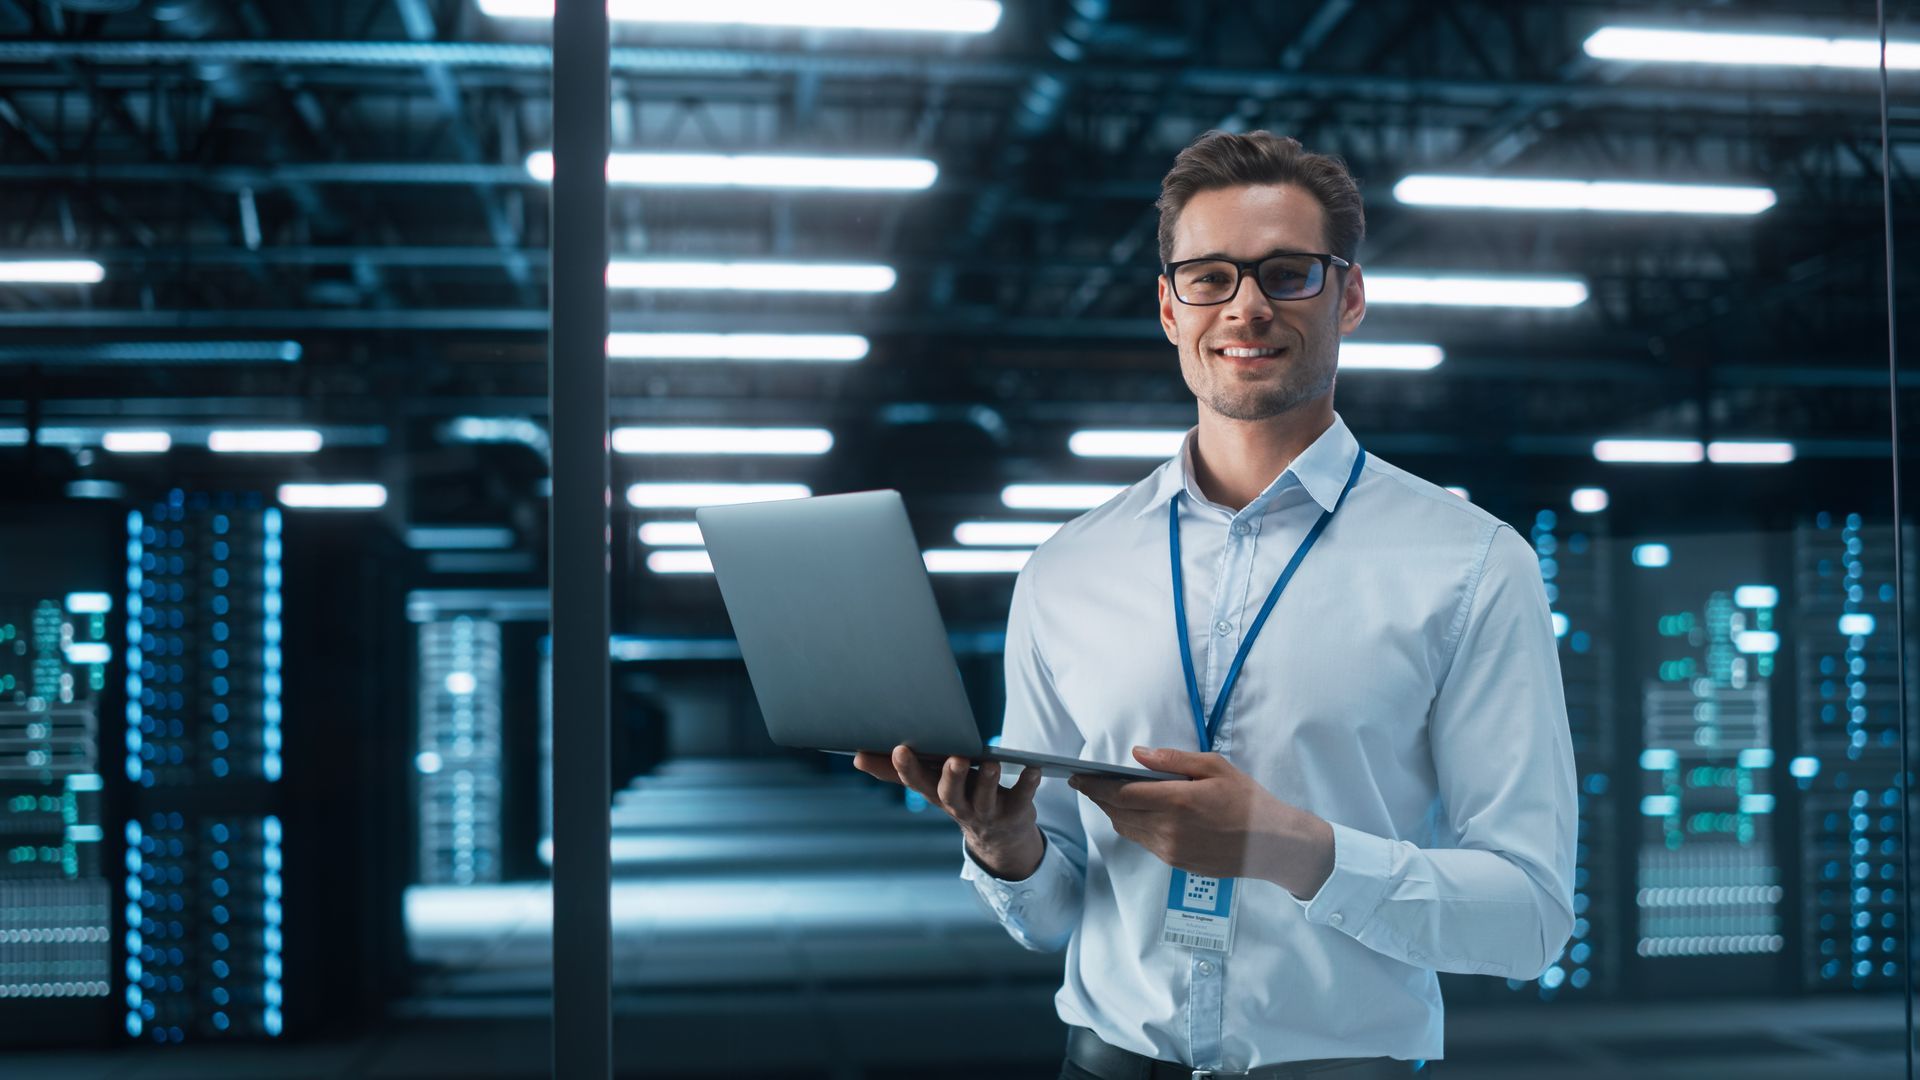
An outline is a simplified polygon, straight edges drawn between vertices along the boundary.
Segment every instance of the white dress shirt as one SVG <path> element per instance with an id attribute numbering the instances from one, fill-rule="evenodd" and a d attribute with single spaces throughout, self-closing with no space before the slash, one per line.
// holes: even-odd
<path id="1" fill-rule="evenodd" d="M 1275 796 L 1333 824 L 1333 873 L 1309 901 L 1265 880 L 1239 880 L 1232 951 L 1224 955 L 1161 943 L 1170 869 L 1142 847 L 1117 835 L 1103 811 L 1054 777 L 1043 781 L 1036 799 L 1046 855 L 1027 880 L 999 881 L 967 856 L 962 869 L 1016 940 L 1034 950 L 1068 949 L 1058 1015 L 1118 1047 L 1199 1068 L 1239 1071 L 1280 1062 L 1336 1057 L 1442 1058 L 1443 1014 L 1437 970 L 1532 980 L 1556 961 L 1572 928 L 1577 786 L 1554 635 L 1536 554 L 1510 527 L 1468 502 L 1369 454 L 1362 476 L 1274 608 L 1247 659 L 1213 747 Z M 1037 551 L 1017 579 L 1006 638 L 1006 747 L 1134 765 L 1132 746 L 1199 749 L 1173 629 L 1167 506 L 1178 491 L 1189 640 L 1204 704 L 1210 711 L 1244 631 L 1309 528 L 1340 496 L 1359 445 L 1340 418 L 1239 513 L 1206 499 L 1192 477 L 1192 443 L 1141 482 L 1067 525 Z"/>

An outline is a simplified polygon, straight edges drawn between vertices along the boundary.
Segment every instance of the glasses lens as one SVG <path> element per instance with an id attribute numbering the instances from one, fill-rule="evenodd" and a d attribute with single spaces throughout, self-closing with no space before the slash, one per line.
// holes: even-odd
<path id="1" fill-rule="evenodd" d="M 1175 268 L 1173 282 L 1177 298 L 1189 304 L 1213 304 L 1223 302 L 1232 295 L 1238 282 L 1238 269 L 1232 262 L 1211 260 L 1184 264 Z"/>
<path id="2" fill-rule="evenodd" d="M 1325 266 L 1320 260 L 1305 256 L 1285 255 L 1266 259 L 1258 267 L 1258 279 L 1261 290 L 1269 297 L 1278 300 L 1304 299 L 1316 295 L 1323 286 Z"/>

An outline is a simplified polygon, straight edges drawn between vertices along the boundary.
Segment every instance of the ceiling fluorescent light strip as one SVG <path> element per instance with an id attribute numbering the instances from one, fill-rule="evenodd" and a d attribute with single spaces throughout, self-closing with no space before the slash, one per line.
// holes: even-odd
<path id="1" fill-rule="evenodd" d="M 1178 453 L 1187 434 L 1185 430 L 1089 430 L 1073 432 L 1069 438 L 1069 450 L 1074 455 L 1084 457 L 1164 459 Z"/>
<path id="2" fill-rule="evenodd" d="M 734 361 L 855 362 L 867 356 L 870 346 L 865 336 L 846 334 L 778 334 L 617 332 L 608 335 L 607 352 L 610 358 L 628 360 L 711 360 Z"/>
<path id="3" fill-rule="evenodd" d="M 209 450 L 220 453 L 314 453 L 322 447 L 323 439 L 320 432 L 308 429 L 256 429 L 252 430 L 215 430 L 208 433 L 207 443 Z"/>
<path id="4" fill-rule="evenodd" d="M 613 22 L 652 24 L 736 25 L 765 27 L 979 34 L 994 30 L 1002 16 L 1000 0 L 736 0 L 709 0 L 696 4 L 671 3 L 666 0 L 608 0 L 608 15 Z M 534 20 L 552 20 L 554 0 L 479 0 L 479 10 L 489 17 Z"/>
<path id="5" fill-rule="evenodd" d="M 93 284 L 104 280 L 104 268 L 100 263 L 88 260 L 0 260 L 0 283 L 45 284 Z"/>
<path id="6" fill-rule="evenodd" d="M 379 483 L 285 483 L 278 487 L 278 498 L 281 504 L 290 508 L 325 509 L 372 509 L 384 506 L 387 500 L 387 488 Z"/>
<path id="7" fill-rule="evenodd" d="M 868 264 L 708 262 L 653 260 L 617 260 L 609 264 L 607 283 L 609 288 L 643 290 L 681 290 L 766 292 L 878 293 L 890 290 L 898 279 L 892 267 Z"/>
<path id="8" fill-rule="evenodd" d="M 1584 52 L 1598 59 L 1641 62 L 1877 70 L 1880 62 L 1880 42 L 1871 38 L 1832 38 L 1817 36 L 1678 30 L 1608 25 L 1586 38 Z M 1889 70 L 1920 70 L 1920 42 L 1888 41 L 1886 63 Z"/>
<path id="9" fill-rule="evenodd" d="M 804 498 L 811 497 L 811 489 L 804 484 L 786 483 L 709 483 L 687 482 L 644 482 L 631 485 L 626 492 L 629 505 L 638 508 L 688 508 Z"/>
<path id="10" fill-rule="evenodd" d="M 1637 213 L 1685 213 L 1711 215 L 1754 215 L 1774 206 L 1778 197 L 1768 187 L 1545 179 L 1517 179 L 1419 174 L 1406 177 L 1394 185 L 1393 196 L 1401 203 L 1421 206 L 1536 211 L 1583 211 Z"/>
<path id="11" fill-rule="evenodd" d="M 655 547 L 698 547 L 704 545 L 704 539 L 697 522 L 685 521 L 654 521 L 642 523 L 638 528 L 637 537 L 640 543 Z"/>
<path id="12" fill-rule="evenodd" d="M 713 573 L 709 553 L 703 549 L 676 549 L 650 552 L 645 560 L 648 570 L 658 574 L 700 574 Z"/>
<path id="13" fill-rule="evenodd" d="M 1438 367 L 1444 361 L 1444 352 L 1438 345 L 1424 344 L 1346 343 L 1339 345 L 1338 366 L 1341 370 L 1370 370 L 1425 371 Z"/>
<path id="14" fill-rule="evenodd" d="M 1480 307 L 1569 308 L 1583 304 L 1589 297 L 1588 286 L 1580 279 L 1533 277 L 1483 277 L 1439 275 L 1368 274 L 1364 280 L 1368 304 Z"/>
<path id="15" fill-rule="evenodd" d="M 1063 526 L 1060 522 L 974 521 L 959 523 L 954 530 L 954 538 L 957 543 L 969 547 L 1036 547 L 1049 539 Z"/>
<path id="16" fill-rule="evenodd" d="M 1708 460 L 1717 464 L 1787 464 L 1795 459 L 1794 443 L 1782 441 L 1734 441 L 1712 441 L 1707 444 L 1706 453 Z"/>
<path id="17" fill-rule="evenodd" d="M 829 430 L 812 428 L 671 427 L 626 426 L 612 431 L 612 447 L 615 452 L 634 455 L 647 454 L 667 455 L 684 454 L 715 455 L 818 455 L 828 453 L 835 439 Z"/>
<path id="18" fill-rule="evenodd" d="M 169 432 L 157 430 L 145 431 L 104 431 L 101 436 L 102 448 L 112 453 L 133 454 L 164 453 L 171 448 L 172 438 Z"/>
<path id="19" fill-rule="evenodd" d="M 930 188 L 938 177 L 939 167 L 930 160 L 914 158 L 868 158 L 785 155 L 743 155 L 630 152 L 609 155 L 606 178 L 611 185 L 642 186 L 887 191 L 915 191 Z M 551 151 L 536 151 L 526 158 L 526 169 L 533 179 L 550 184 L 555 169 Z"/>
<path id="20" fill-rule="evenodd" d="M 0 345 L 0 364 L 27 363 L 47 365 L 197 364 L 258 363 L 296 363 L 302 358 L 303 349 L 298 341 L 201 341 L 109 342 L 69 345 Z"/>
<path id="21" fill-rule="evenodd" d="M 1009 485 L 1003 488 L 1001 495 L 1003 505 L 1013 509 L 1082 510 L 1099 506 L 1125 489 L 1123 485 L 1034 483 Z"/>
<path id="22" fill-rule="evenodd" d="M 973 573 L 1016 573 L 1023 568 L 1034 552 L 1030 549 L 1008 550 L 989 550 L 974 548 L 957 549 L 931 549 L 923 552 L 923 562 L 928 572 L 938 574 Z"/>
<path id="23" fill-rule="evenodd" d="M 1688 464 L 1701 462 L 1705 457 L 1705 448 L 1701 442 L 1688 440 L 1639 439 L 1604 439 L 1594 442 L 1592 452 L 1596 460 L 1609 463 L 1653 463 Z"/>

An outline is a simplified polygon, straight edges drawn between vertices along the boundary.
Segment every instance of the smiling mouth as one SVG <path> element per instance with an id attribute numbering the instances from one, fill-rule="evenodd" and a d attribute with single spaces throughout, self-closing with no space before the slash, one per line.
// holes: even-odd
<path id="1" fill-rule="evenodd" d="M 1262 359 L 1278 357 L 1286 351 L 1283 347 L 1225 347 L 1214 350 L 1219 354 L 1230 359 Z"/>

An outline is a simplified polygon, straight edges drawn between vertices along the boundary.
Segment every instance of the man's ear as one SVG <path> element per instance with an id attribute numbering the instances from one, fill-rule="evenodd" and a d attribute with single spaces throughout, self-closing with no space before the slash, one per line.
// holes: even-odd
<path id="1" fill-rule="evenodd" d="M 1360 326 L 1365 317 L 1366 305 L 1363 271 L 1359 264 L 1352 264 L 1343 275 L 1345 279 L 1341 300 L 1340 327 L 1342 335 L 1350 334 Z"/>
<path id="2" fill-rule="evenodd" d="M 1179 343 L 1177 325 L 1174 318 L 1173 306 L 1177 301 L 1173 296 L 1167 278 L 1162 274 L 1157 280 L 1160 322 L 1168 341 L 1177 347 Z"/>

